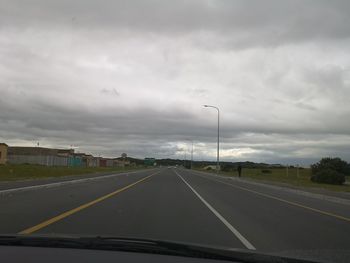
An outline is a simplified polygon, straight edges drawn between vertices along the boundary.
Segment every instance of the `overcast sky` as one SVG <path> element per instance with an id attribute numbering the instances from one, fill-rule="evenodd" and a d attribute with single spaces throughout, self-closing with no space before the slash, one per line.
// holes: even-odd
<path id="1" fill-rule="evenodd" d="M 186 152 L 189 157 L 191 140 L 194 140 L 194 160 L 216 160 L 216 110 L 201 106 L 205 104 L 217 105 L 221 111 L 221 154 L 223 161 L 257 161 L 273 163 L 308 164 L 324 156 L 339 156 L 350 162 L 350 1 L 293 0 L 289 1 L 239 1 L 229 0 L 165 1 L 94 1 L 0 0 L 0 141 L 13 145 L 39 146 L 67 148 L 73 145 L 78 151 L 105 156 L 120 156 L 123 151 L 133 157 L 184 158 Z"/>

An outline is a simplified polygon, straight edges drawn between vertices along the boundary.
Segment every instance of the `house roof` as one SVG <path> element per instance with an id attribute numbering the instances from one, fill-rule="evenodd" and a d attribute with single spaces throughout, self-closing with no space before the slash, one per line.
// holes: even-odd
<path id="1" fill-rule="evenodd" d="M 74 149 L 58 149 L 58 153 L 66 153 L 73 154 L 74 153 Z"/>

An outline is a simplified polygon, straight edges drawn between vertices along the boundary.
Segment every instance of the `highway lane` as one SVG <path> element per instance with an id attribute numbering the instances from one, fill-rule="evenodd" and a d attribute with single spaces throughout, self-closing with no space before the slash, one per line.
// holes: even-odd
<path id="1" fill-rule="evenodd" d="M 197 171 L 190 171 L 193 173 L 201 177 L 210 179 L 213 181 L 219 181 L 225 184 L 229 184 L 233 187 L 243 190 L 251 190 L 253 194 L 264 195 L 268 195 L 278 197 L 308 206 L 312 207 L 316 209 L 327 210 L 336 214 L 340 214 L 346 217 L 350 217 L 350 209 L 343 209 L 350 206 L 350 201 L 347 199 L 341 199 L 329 196 L 315 195 L 311 193 L 303 192 L 301 193 L 297 190 L 284 187 L 277 187 L 272 185 L 268 185 L 253 181 L 249 180 L 241 179 L 236 177 L 218 176 L 215 174 Z M 345 203 L 348 206 L 344 206 Z"/>
<path id="2" fill-rule="evenodd" d="M 230 180 L 220 179 L 212 175 L 206 175 L 195 172 L 187 171 L 182 170 L 181 173 L 184 178 L 210 203 L 233 225 L 235 225 L 258 250 L 269 251 L 276 251 L 298 249 L 350 249 L 350 227 L 349 206 L 301 196 L 282 191 L 274 190 L 260 186 L 249 185 Z M 321 212 L 331 212 L 329 216 L 309 209 L 315 207 Z M 305 207 L 297 206 L 290 203 L 305 205 Z M 336 216 L 346 217 L 344 219 L 340 219 Z"/>
<path id="3" fill-rule="evenodd" d="M 97 181 L 91 181 L 52 188 L 21 192 L 0 196 L 0 233 L 16 233 L 30 229 L 29 233 L 42 234 L 106 235 L 113 236 L 129 236 L 172 240 L 222 246 L 233 248 L 255 248 L 259 251 L 274 251 L 303 249 L 350 249 L 350 227 L 349 206 L 311 198 L 260 186 L 248 185 L 244 183 L 188 170 L 178 169 L 161 169 L 150 171 L 142 171 L 128 175 L 122 175 Z"/>
<path id="4" fill-rule="evenodd" d="M 51 225 L 39 231 L 39 233 L 62 233 L 77 234 L 86 233 L 92 235 L 128 236 L 171 240 L 232 247 L 245 248 L 245 246 L 215 217 L 209 209 L 198 200 L 183 182 L 179 178 L 172 169 L 163 169 L 162 171 L 143 183 L 119 195 L 114 196 L 97 205 L 73 215 L 67 219 Z"/>
<path id="5" fill-rule="evenodd" d="M 16 191 L 12 193 L 0 194 L 0 233 L 17 233 L 25 229 L 35 225 L 44 220 L 58 215 L 68 210 L 72 209 L 96 199 L 107 193 L 111 192 L 126 186 L 151 174 L 157 172 L 157 170 L 147 170 L 145 171 L 138 171 L 134 173 L 118 174 L 113 177 L 102 177 L 100 180 L 88 181 L 49 188 L 44 188 L 22 191 Z M 35 186 L 37 182 L 33 182 Z"/>

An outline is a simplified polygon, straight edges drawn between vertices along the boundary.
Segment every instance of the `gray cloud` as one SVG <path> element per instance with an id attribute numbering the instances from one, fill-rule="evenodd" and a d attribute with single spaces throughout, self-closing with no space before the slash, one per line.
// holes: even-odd
<path id="1" fill-rule="evenodd" d="M 96 1 L 88 0 L 83 2 L 77 1 L 72 2 L 67 0 L 59 1 L 22 1 L 4 0 L 2 4 L 0 24 L 4 26 L 18 26 L 27 28 L 34 27 L 60 28 L 97 30 L 102 31 L 112 31 L 116 29 L 136 30 L 142 32 L 148 32 L 165 34 L 203 32 L 208 31 L 217 34 L 235 34 L 227 40 L 233 44 L 245 46 L 254 42 L 258 45 L 296 42 L 315 39 L 327 39 L 331 40 L 349 38 L 350 30 L 348 26 L 349 20 L 348 12 L 350 5 L 348 1 L 313 1 L 309 0 L 285 1 L 234 1 L 230 0 L 222 1 L 204 1 L 200 0 L 186 1 L 161 1 L 157 0 L 149 1 Z M 223 41 L 221 36 L 218 42 Z"/>
<path id="2" fill-rule="evenodd" d="M 100 90 L 101 92 L 102 93 L 107 95 L 111 95 L 118 96 L 121 94 L 114 88 L 108 89 L 109 88 L 104 88 Z"/>
<path id="3" fill-rule="evenodd" d="M 188 150 L 189 140 L 195 140 L 195 159 L 215 159 L 216 112 L 201 106 L 210 103 L 221 107 L 222 160 L 247 160 L 277 162 L 298 162 L 306 164 L 323 156 L 332 155 L 350 159 L 350 122 L 350 107 L 347 100 L 350 95 L 350 38 L 349 19 L 350 4 L 345 1 L 251 1 L 197 1 L 1 1 L 0 18 L 0 140 L 13 144 L 33 145 L 40 141 L 41 145 L 67 147 L 73 144 L 81 151 L 117 157 L 122 152 L 139 157 L 148 156 L 182 158 Z"/>

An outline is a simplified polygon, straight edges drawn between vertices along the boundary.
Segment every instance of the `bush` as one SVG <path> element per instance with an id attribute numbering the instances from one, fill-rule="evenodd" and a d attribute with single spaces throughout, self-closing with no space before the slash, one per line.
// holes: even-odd
<path id="1" fill-rule="evenodd" d="M 331 158 L 327 157 L 329 158 L 324 158 L 319 161 L 318 163 L 311 165 L 312 174 L 311 179 L 311 181 L 321 183 L 336 184 L 340 185 L 344 183 L 345 181 L 345 175 L 350 173 L 349 172 L 349 164 L 339 158 Z"/>
<path id="2" fill-rule="evenodd" d="M 332 170 L 345 175 L 349 173 L 349 165 L 344 161 L 339 158 L 331 158 L 327 157 L 329 158 L 324 158 L 319 161 L 318 163 L 311 165 L 312 173 L 312 174 L 316 174 L 321 171 L 326 170 Z"/>
<path id="3" fill-rule="evenodd" d="M 264 169 L 260 171 L 262 172 L 261 173 L 269 174 L 273 172 L 270 171 L 272 170 Z"/>
<path id="4" fill-rule="evenodd" d="M 315 174 L 314 173 L 311 177 L 311 181 L 319 183 L 323 183 L 340 185 L 344 183 L 345 181 L 345 175 L 334 170 L 330 169 L 325 169 L 317 171 Z"/>

